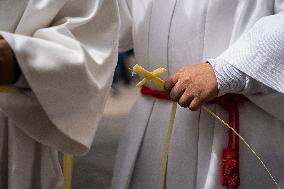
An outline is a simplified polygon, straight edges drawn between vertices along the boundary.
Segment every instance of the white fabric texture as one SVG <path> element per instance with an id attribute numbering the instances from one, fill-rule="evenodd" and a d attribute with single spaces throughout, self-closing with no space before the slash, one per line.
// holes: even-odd
<path id="1" fill-rule="evenodd" d="M 0 100 L 0 188 L 13 189 L 61 189 L 63 182 L 62 172 L 58 158 L 58 151 L 79 155 L 87 152 L 93 140 L 98 122 L 102 112 L 108 90 L 110 86 L 117 57 L 118 44 L 119 19 L 117 2 L 113 0 L 83 0 L 79 2 L 74 0 L 0 0 L 0 34 L 7 40 L 15 54 L 22 72 L 20 80 L 14 85 L 15 91 L 11 93 L 0 93 Z"/>
<path id="2" fill-rule="evenodd" d="M 116 57 L 117 47 L 118 23 L 114 1 L 93 1 L 83 4 L 82 8 L 76 11 L 77 2 L 71 1 L 59 1 L 55 2 L 30 1 L 27 8 L 14 33 L 1 31 L 0 33 L 8 42 L 11 46 L 18 60 L 24 76 L 35 95 L 26 95 L 19 91 L 18 93 L 5 95 L 1 103 L 2 110 L 12 117 L 15 122 L 26 132 L 37 140 L 63 151 L 76 154 L 85 153 L 90 146 L 94 137 L 96 124 L 102 111 L 107 92 L 112 78 Z M 37 133 L 37 128 L 42 127 L 48 129 L 55 126 L 62 135 L 59 139 L 53 135 L 46 135 L 42 136 Z M 37 111 L 37 116 L 31 114 L 36 121 L 46 120 L 30 126 L 30 121 L 23 115 L 32 107 L 42 109 L 41 111 Z M 7 99 L 17 98 L 13 96 L 18 96 L 22 98 L 18 104 L 7 104 Z M 27 23 L 27 19 L 31 18 L 33 14 L 37 14 L 34 20 Z M 27 104 L 19 110 L 18 106 L 23 102 Z M 62 140 L 64 134 L 66 142 L 56 140 Z M 52 22 L 54 26 L 48 27 Z M 104 10 L 111 9 L 111 12 Z"/>
<path id="3" fill-rule="evenodd" d="M 127 0 L 123 1 L 122 0 L 118 0 L 118 5 L 120 10 L 124 10 L 119 12 L 120 16 L 121 24 L 119 35 L 119 42 L 120 40 L 119 47 L 119 51 L 122 52 L 129 50 L 133 48 L 132 29 L 132 19 L 130 6 L 131 6 Z"/>
<path id="4" fill-rule="evenodd" d="M 284 95 L 279 92 L 283 83 L 280 77 L 273 75 L 283 66 L 280 60 L 282 55 L 280 49 L 284 38 L 279 38 L 279 42 L 272 44 L 268 41 L 267 45 L 261 43 L 261 49 L 268 48 L 268 54 L 262 52 L 264 59 L 272 56 L 268 55 L 275 50 L 279 61 L 272 67 L 265 65 L 263 60 L 259 58 L 259 63 L 253 62 L 254 67 L 249 69 L 253 74 L 234 65 L 240 64 L 237 60 L 250 59 L 249 53 L 244 49 L 245 45 L 252 47 L 259 42 L 267 39 L 276 34 L 280 36 L 279 27 L 283 23 L 281 13 L 284 9 L 284 0 L 262 0 L 243 1 L 229 0 L 130 0 L 126 1 L 120 0 L 121 5 L 125 4 L 120 11 L 122 16 L 126 10 L 129 19 L 122 19 L 122 26 L 126 27 L 121 34 L 121 44 L 128 44 L 127 48 L 134 48 L 136 59 L 139 64 L 150 70 L 160 67 L 166 67 L 169 75 L 182 66 L 204 62 L 211 59 L 221 63 L 222 58 L 227 54 L 224 64 L 230 64 L 263 85 L 273 88 L 274 92 L 247 95 L 251 100 L 239 104 L 240 120 L 240 133 L 262 158 L 282 188 L 284 184 L 283 174 L 284 140 Z M 224 188 L 220 181 L 222 156 L 223 150 L 227 145 L 227 129 L 203 110 L 192 112 L 178 106 L 170 149 L 166 178 L 166 189 L 186 188 L 191 189 L 219 189 Z M 142 96 L 137 101 L 129 116 L 127 127 L 119 145 L 112 184 L 112 189 L 133 189 L 158 188 L 160 163 L 162 155 L 162 146 L 166 134 L 172 103 L 150 97 Z M 240 143 L 240 166 L 241 184 L 238 189 L 260 189 L 275 188 L 271 180 L 257 160 L 244 145 Z M 213 110 L 224 119 L 227 120 L 228 113 L 218 105 L 209 104 L 208 107 Z M 255 72 L 258 70 L 266 70 L 267 79 L 260 80 L 262 73 Z M 237 41 L 243 41 L 249 36 L 255 40 L 249 40 L 241 45 Z M 234 52 L 242 51 L 241 56 L 236 56 Z M 259 33 L 263 32 L 263 35 L 253 36 L 254 32 Z M 272 83 L 274 77 L 279 78 Z M 252 63 L 246 61 L 243 65 Z M 230 57 L 228 52 L 232 52 Z"/>
<path id="5" fill-rule="evenodd" d="M 273 92 L 273 90 L 262 83 L 257 81 L 239 70 L 230 64 L 224 61 L 217 61 L 213 59 L 214 60 L 209 60 L 210 64 L 211 64 L 216 76 L 218 85 L 218 96 L 221 96 L 228 93 L 252 94 L 260 93 L 265 94 Z"/>
<path id="6" fill-rule="evenodd" d="M 283 40 L 284 36 L 284 12 L 274 15 L 263 18 L 257 22 L 253 28 L 252 28 L 240 38 L 239 38 L 237 42 L 217 58 L 215 61 L 225 61 L 232 65 L 253 78 L 278 91 L 282 93 L 284 92 L 284 42 Z"/>

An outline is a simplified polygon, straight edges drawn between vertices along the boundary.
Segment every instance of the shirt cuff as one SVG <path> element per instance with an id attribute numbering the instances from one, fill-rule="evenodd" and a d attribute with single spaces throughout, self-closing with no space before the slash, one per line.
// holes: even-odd
<path id="1" fill-rule="evenodd" d="M 240 71 L 236 68 L 225 61 L 221 59 L 211 59 L 207 61 L 212 65 L 212 66 L 216 76 L 218 84 L 218 89 L 219 93 L 218 94 L 219 96 L 223 95 L 227 93 L 241 93 L 244 89 L 246 86 L 246 74 Z"/>
<path id="2" fill-rule="evenodd" d="M 221 58 L 217 58 L 215 59 L 211 59 L 207 61 L 207 62 L 211 64 L 215 73 L 217 79 L 218 85 L 218 96 L 225 95 L 223 94 L 230 93 L 254 94 L 260 93 L 265 94 L 267 94 L 272 93 L 274 90 L 260 82 L 252 78 L 238 69 L 233 66 L 226 61 Z"/>

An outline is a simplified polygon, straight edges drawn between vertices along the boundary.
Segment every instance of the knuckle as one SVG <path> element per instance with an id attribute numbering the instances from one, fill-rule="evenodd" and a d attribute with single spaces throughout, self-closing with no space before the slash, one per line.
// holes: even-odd
<path id="1" fill-rule="evenodd" d="M 188 88 L 186 91 L 185 89 L 184 95 L 188 97 L 192 96 L 192 94 L 190 90 Z"/>
<path id="2" fill-rule="evenodd" d="M 165 82 L 164 86 L 164 90 L 167 92 L 169 92 L 171 89 L 170 84 L 167 82 Z"/>
<path id="3" fill-rule="evenodd" d="M 180 85 L 186 88 L 188 84 L 189 85 L 190 84 L 186 81 L 188 80 L 184 78 L 180 78 L 178 82 L 180 83 Z"/>
<path id="4" fill-rule="evenodd" d="M 188 76 L 184 79 L 186 83 L 192 83 L 192 78 L 189 76 Z"/>
<path id="5" fill-rule="evenodd" d="M 169 77 L 165 79 L 165 81 L 164 86 L 165 90 L 170 90 L 173 85 L 174 81 L 173 83 L 173 79 L 170 75 Z"/>

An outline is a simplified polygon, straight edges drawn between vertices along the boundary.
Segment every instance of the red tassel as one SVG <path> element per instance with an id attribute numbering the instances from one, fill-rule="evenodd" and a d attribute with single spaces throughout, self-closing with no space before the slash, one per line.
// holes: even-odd
<path id="1" fill-rule="evenodd" d="M 223 186 L 227 186 L 229 188 L 238 188 L 239 183 L 240 185 L 239 168 L 238 152 L 237 150 L 226 148 L 223 153 L 222 171 L 222 175 L 221 179 L 222 183 Z"/>

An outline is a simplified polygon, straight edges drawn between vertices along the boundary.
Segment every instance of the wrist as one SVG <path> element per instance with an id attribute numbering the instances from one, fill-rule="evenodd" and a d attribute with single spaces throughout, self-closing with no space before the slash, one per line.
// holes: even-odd
<path id="1" fill-rule="evenodd" d="M 246 75 L 233 66 L 227 62 L 219 58 L 215 59 L 211 59 L 206 62 L 210 63 L 215 73 L 217 79 L 218 87 L 218 96 L 225 95 L 223 94 L 230 93 L 238 93 L 242 92 L 246 85 Z"/>

